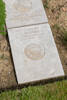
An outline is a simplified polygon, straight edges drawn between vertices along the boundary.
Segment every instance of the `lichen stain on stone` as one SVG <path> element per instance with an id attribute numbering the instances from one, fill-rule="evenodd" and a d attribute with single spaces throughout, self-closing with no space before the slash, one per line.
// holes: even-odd
<path id="1" fill-rule="evenodd" d="M 43 58 L 45 54 L 44 48 L 41 46 L 37 44 L 31 44 L 27 46 L 26 47 L 24 50 L 25 55 L 30 59 L 35 60 L 39 60 Z"/>

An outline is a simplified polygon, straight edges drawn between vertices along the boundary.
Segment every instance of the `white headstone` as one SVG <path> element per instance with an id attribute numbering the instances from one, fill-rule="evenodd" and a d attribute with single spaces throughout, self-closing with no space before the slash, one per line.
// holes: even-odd
<path id="1" fill-rule="evenodd" d="M 32 82 L 45 79 L 52 78 L 60 76 L 63 76 L 64 74 L 64 73 L 61 62 L 60 61 L 60 60 L 56 46 L 54 41 L 50 27 L 48 24 L 40 24 L 42 25 L 38 25 L 32 26 L 24 27 L 12 29 L 8 29 L 8 33 L 11 46 L 13 58 L 16 72 L 18 83 L 21 84 L 25 83 Z"/>
<path id="2" fill-rule="evenodd" d="M 7 15 L 6 20 L 7 28 L 11 28 L 20 27 L 27 25 L 38 24 L 48 22 L 45 11 L 44 12 L 44 8 L 41 0 L 4 0 L 4 1 L 6 5 L 6 13 Z"/>

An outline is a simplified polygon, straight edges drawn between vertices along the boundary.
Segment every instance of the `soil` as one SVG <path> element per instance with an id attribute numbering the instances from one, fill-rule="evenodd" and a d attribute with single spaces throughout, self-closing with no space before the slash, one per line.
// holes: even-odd
<path id="1" fill-rule="evenodd" d="M 52 30 L 55 41 L 58 49 L 59 53 L 63 66 L 66 76 L 67 74 L 67 45 L 63 45 L 65 44 L 62 42 L 63 31 L 62 33 L 61 29 L 64 28 L 67 30 L 67 0 L 43 0 L 44 6 L 45 4 L 45 9 L 47 14 L 48 20 Z M 10 87 L 16 85 L 17 85 L 15 76 L 14 72 L 13 63 L 11 59 L 10 48 L 10 47 L 6 38 L 6 36 L 4 36 L 0 35 L 0 88 L 5 88 Z M 59 25 L 59 29 L 58 27 Z"/>
<path id="2" fill-rule="evenodd" d="M 8 86 L 8 88 L 13 86 L 17 84 L 16 81 L 15 77 L 14 72 L 13 64 L 11 59 L 10 48 L 8 44 L 8 42 L 5 36 L 0 35 L 0 88 L 7 88 Z"/>

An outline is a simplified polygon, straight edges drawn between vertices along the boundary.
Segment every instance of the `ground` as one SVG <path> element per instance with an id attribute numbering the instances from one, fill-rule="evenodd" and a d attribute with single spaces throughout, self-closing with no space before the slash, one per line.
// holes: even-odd
<path id="1" fill-rule="evenodd" d="M 0 95 L 0 100 L 67 100 L 67 81 L 63 81 L 61 82 L 56 82 L 52 84 L 48 84 L 43 86 L 44 85 L 40 86 L 42 85 L 38 86 L 31 87 L 20 89 L 22 90 L 8 91 L 9 92 L 5 91 L 7 92 L 2 92 Z"/>
<path id="2" fill-rule="evenodd" d="M 66 76 L 67 74 L 67 40 L 66 36 L 67 32 L 67 0 L 43 0 L 43 2 L 47 15 L 49 23 L 51 27 L 52 31 L 58 50 L 63 66 Z M 45 100 L 45 99 L 48 100 L 66 100 L 67 98 L 67 89 L 66 91 L 67 85 L 67 79 L 66 81 L 58 82 L 56 82 L 52 84 L 48 84 L 44 86 L 32 87 L 31 87 L 24 89 L 11 92 L 11 91 L 4 93 L 0 94 L 0 100 Z M 3 88 L 10 87 L 17 84 L 16 81 L 14 73 L 14 69 L 11 57 L 10 48 L 10 47 L 6 38 L 6 36 L 0 35 L 0 88 Z M 1 26 L 2 23 L 0 23 Z M 4 29 L 3 27 L 2 29 Z M 1 22 L 1 19 L 0 21 Z M 4 26 L 4 23 L 3 24 Z M 6 96 L 6 99 L 5 98 Z"/>
<path id="3" fill-rule="evenodd" d="M 9 87 L 13 85 L 16 85 L 15 76 L 14 75 L 13 66 L 10 53 L 10 48 L 7 41 L 5 36 L 0 35 L 0 88 L 4 88 Z"/>

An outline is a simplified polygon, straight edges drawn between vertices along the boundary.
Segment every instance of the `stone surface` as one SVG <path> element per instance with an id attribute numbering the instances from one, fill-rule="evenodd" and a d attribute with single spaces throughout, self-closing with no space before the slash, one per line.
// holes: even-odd
<path id="1" fill-rule="evenodd" d="M 11 28 L 24 26 L 27 25 L 38 24 L 48 22 L 44 9 L 43 5 L 41 0 L 4 0 L 4 1 L 6 5 L 6 13 L 7 15 L 6 20 L 7 28 Z"/>
<path id="2" fill-rule="evenodd" d="M 64 73 L 57 50 L 52 34 L 49 24 L 40 24 L 42 25 L 37 25 L 25 27 L 18 28 L 12 29 L 8 29 L 8 33 L 11 47 L 12 51 L 13 58 L 16 72 L 17 80 L 18 80 L 18 84 L 28 83 L 29 82 L 41 80 L 45 79 L 52 78 L 60 76 L 64 76 Z"/>

